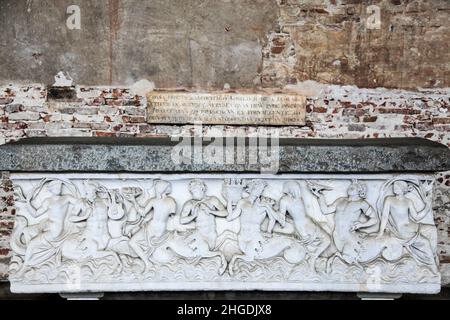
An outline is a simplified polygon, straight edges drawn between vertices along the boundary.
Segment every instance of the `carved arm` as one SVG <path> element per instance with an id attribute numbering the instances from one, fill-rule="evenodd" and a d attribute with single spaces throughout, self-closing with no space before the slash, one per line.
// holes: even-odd
<path id="1" fill-rule="evenodd" d="M 318 199 L 319 205 L 322 212 L 322 214 L 327 215 L 335 213 L 337 209 L 337 205 L 340 199 L 338 199 L 333 203 L 330 205 L 327 204 L 325 198 L 323 194 L 319 194 Z"/>
<path id="2" fill-rule="evenodd" d="M 198 211 L 196 210 L 197 206 L 197 204 L 194 205 L 193 206 L 191 202 L 187 202 L 183 207 L 181 212 L 180 221 L 181 224 L 188 224 L 195 220 L 196 219 L 198 215 Z"/>
<path id="3" fill-rule="evenodd" d="M 49 209 L 50 208 L 46 205 L 47 201 L 44 201 L 38 209 L 32 210 L 31 209 L 30 213 L 34 218 L 38 218 L 39 217 L 46 213 Z"/>
<path id="4" fill-rule="evenodd" d="M 382 236 L 383 236 L 384 232 L 386 228 L 389 217 L 390 211 L 390 200 L 388 197 L 385 202 L 383 208 L 383 210 L 381 216 L 380 228 L 377 236 L 378 238 Z"/>
<path id="5" fill-rule="evenodd" d="M 353 225 L 353 230 L 356 230 L 368 228 L 373 226 L 377 224 L 379 221 L 375 211 L 372 207 L 373 206 L 368 205 L 368 207 L 366 210 L 362 210 L 362 212 L 368 219 L 366 222 L 362 223 L 355 223 L 354 227 Z"/>
<path id="6" fill-rule="evenodd" d="M 241 214 L 242 210 L 240 202 L 239 202 L 234 210 L 233 210 L 231 202 L 228 203 L 228 208 L 227 208 L 229 213 L 227 219 L 227 221 L 232 221 L 238 218 Z"/>
<path id="7" fill-rule="evenodd" d="M 210 210 L 209 213 L 218 217 L 227 217 L 229 213 L 228 212 L 227 210 L 220 200 L 214 197 L 211 199 L 212 204 L 209 204 L 205 203 L 205 205 L 207 205 Z"/>
<path id="8" fill-rule="evenodd" d="M 140 210 L 138 210 L 140 216 L 144 218 L 142 222 L 143 223 L 145 223 L 151 220 L 153 215 L 151 213 L 152 208 L 153 210 L 154 203 L 151 199 L 143 209 L 141 206 Z"/>
<path id="9" fill-rule="evenodd" d="M 422 210 L 418 211 L 414 204 L 414 203 L 411 199 L 409 202 L 408 200 L 409 206 L 409 211 L 413 221 L 418 222 L 423 219 L 425 218 L 428 213 L 428 210 L 426 209 L 430 208 L 426 205 L 425 206 Z"/>

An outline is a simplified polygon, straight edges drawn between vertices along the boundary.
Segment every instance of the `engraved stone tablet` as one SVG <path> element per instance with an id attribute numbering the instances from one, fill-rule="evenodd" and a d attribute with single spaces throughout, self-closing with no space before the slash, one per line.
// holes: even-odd
<path id="1" fill-rule="evenodd" d="M 205 93 L 153 92 L 147 95 L 148 103 L 147 122 L 152 123 L 185 124 L 203 123 L 201 124 L 258 125 L 301 125 L 305 124 L 306 103 L 306 97 L 295 94 L 265 94 Z"/>

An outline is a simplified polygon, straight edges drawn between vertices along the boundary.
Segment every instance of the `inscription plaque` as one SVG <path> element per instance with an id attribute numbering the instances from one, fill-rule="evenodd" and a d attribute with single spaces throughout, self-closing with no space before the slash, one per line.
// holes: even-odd
<path id="1" fill-rule="evenodd" d="M 257 125 L 301 125 L 305 124 L 306 103 L 306 97 L 295 94 L 269 94 L 215 93 L 153 92 L 147 95 L 148 102 L 147 115 L 147 122 L 152 123 L 185 124 L 204 123 L 202 124 Z"/>

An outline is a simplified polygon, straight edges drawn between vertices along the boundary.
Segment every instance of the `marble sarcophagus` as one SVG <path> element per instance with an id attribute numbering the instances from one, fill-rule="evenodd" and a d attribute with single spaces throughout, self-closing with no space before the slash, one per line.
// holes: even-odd
<path id="1" fill-rule="evenodd" d="M 433 217 L 432 204 L 434 172 L 450 170 L 450 152 L 445 146 L 419 139 L 359 140 L 280 140 L 277 146 L 276 170 L 264 171 L 260 160 L 251 162 L 252 152 L 226 151 L 226 157 L 236 160 L 221 162 L 207 161 L 215 152 L 208 152 L 209 142 L 203 142 L 200 155 L 174 152 L 178 144 L 167 139 L 30 139 L 0 147 L 2 170 L 9 172 L 14 185 L 16 216 L 11 242 L 13 254 L 10 266 L 11 291 L 19 293 L 46 292 L 73 293 L 80 292 L 201 290 L 341 291 L 403 293 L 436 293 L 440 291 L 440 277 L 437 253 L 437 232 Z"/>

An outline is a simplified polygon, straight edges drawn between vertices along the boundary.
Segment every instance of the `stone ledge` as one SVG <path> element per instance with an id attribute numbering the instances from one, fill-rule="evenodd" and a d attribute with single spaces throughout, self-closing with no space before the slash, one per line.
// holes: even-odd
<path id="1" fill-rule="evenodd" d="M 32 138 L 5 145 L 0 147 L 1 171 L 20 172 L 125 172 L 146 173 L 169 172 L 177 173 L 196 172 L 222 173 L 229 172 L 260 172 L 264 163 L 250 164 L 248 157 L 248 147 L 245 164 L 216 164 L 204 162 L 198 165 L 193 161 L 189 164 L 184 163 L 178 164 L 173 162 L 171 156 L 173 149 L 179 142 L 166 138 Z M 279 139 L 279 173 L 341 173 L 434 172 L 450 170 L 450 149 L 441 144 L 418 138 L 393 138 L 389 139 L 342 140 L 324 139 Z M 203 143 L 205 147 L 212 141 L 205 139 Z M 238 153 L 235 147 L 234 152 L 235 159 Z"/>

